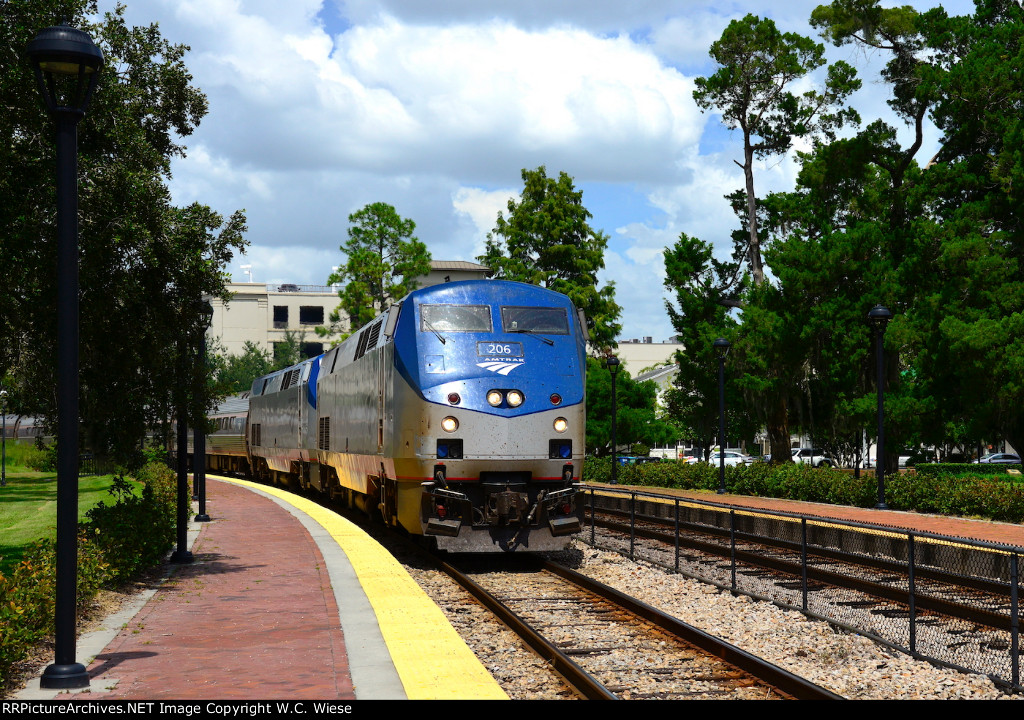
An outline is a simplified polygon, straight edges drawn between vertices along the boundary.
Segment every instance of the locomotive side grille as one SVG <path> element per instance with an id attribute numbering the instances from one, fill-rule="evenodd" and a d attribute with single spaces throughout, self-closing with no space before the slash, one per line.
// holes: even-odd
<path id="1" fill-rule="evenodd" d="M 329 441 L 330 435 L 330 417 L 323 417 L 318 419 L 318 450 L 330 451 Z"/>
<path id="2" fill-rule="evenodd" d="M 261 446 L 261 424 L 257 423 L 252 425 L 252 437 L 251 442 L 253 446 Z"/>
<path id="3" fill-rule="evenodd" d="M 359 338 L 358 343 L 354 357 L 354 361 L 360 359 L 367 351 L 372 349 L 376 346 L 379 339 L 383 321 L 379 321 L 362 331 Z"/>
<path id="4" fill-rule="evenodd" d="M 377 322 L 370 328 L 368 340 L 366 346 L 367 351 L 376 347 L 380 334 L 382 322 Z"/>
<path id="5" fill-rule="evenodd" d="M 295 368 L 287 373 L 284 378 L 282 384 L 282 390 L 292 387 L 297 383 L 301 371 L 299 368 Z"/>

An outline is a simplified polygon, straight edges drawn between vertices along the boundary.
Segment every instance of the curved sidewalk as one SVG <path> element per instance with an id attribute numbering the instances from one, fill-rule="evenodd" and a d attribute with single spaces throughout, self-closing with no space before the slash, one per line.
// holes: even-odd
<path id="1" fill-rule="evenodd" d="M 192 526 L 194 563 L 178 565 L 158 588 L 141 598 L 136 606 L 108 619 L 103 630 L 78 640 L 78 662 L 88 662 L 91 684 L 82 699 L 141 699 L 148 700 L 497 699 L 506 697 L 439 610 L 397 562 L 356 526 L 330 511 L 291 493 L 242 481 L 208 478 L 207 510 L 213 521 Z M 36 680 L 18 699 L 50 699 L 57 691 L 41 691 Z"/>

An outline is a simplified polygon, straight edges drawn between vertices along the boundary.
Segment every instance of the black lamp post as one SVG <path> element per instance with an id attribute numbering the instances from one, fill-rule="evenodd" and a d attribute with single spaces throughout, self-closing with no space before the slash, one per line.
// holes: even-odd
<path id="1" fill-rule="evenodd" d="M 719 363 L 719 432 L 718 436 L 719 456 L 719 470 L 720 484 L 717 494 L 725 494 L 725 457 L 724 453 L 725 437 L 725 408 L 724 371 L 725 359 L 731 346 L 728 340 L 719 337 L 713 343 Z"/>
<path id="2" fill-rule="evenodd" d="M 55 663 L 46 668 L 41 678 L 41 688 L 64 689 L 88 687 L 89 679 L 85 667 L 75 661 L 76 639 L 77 525 L 79 394 L 78 317 L 78 256 L 77 123 L 83 118 L 103 63 L 103 54 L 87 33 L 62 24 L 41 30 L 26 48 L 46 107 L 56 121 L 57 199 L 57 417 L 57 487 L 55 633 Z"/>
<path id="3" fill-rule="evenodd" d="M 188 513 L 190 508 L 192 495 L 189 491 L 187 474 L 188 458 L 187 448 L 188 432 L 188 394 L 186 386 L 188 377 L 187 350 L 188 342 L 182 338 L 178 344 L 179 356 L 178 361 L 179 375 L 181 382 L 178 390 L 177 411 L 177 501 L 176 524 L 176 548 L 172 553 L 170 559 L 171 563 L 184 564 L 193 562 L 194 558 L 187 546 Z"/>
<path id="4" fill-rule="evenodd" d="M 2 435 L 0 435 L 0 443 L 2 443 L 2 449 L 0 449 L 0 487 L 6 486 L 6 405 L 7 391 L 0 388 L 0 418 L 2 418 Z"/>
<path id="5" fill-rule="evenodd" d="M 198 522 L 208 522 L 210 518 L 206 511 L 205 479 L 206 475 L 205 454 L 206 445 L 205 436 L 205 424 L 203 418 L 205 407 L 205 392 L 200 392 L 198 400 L 195 404 L 197 411 L 194 433 L 193 471 L 196 485 L 198 500 L 198 513 L 194 520 Z M 198 307 L 202 321 L 198 348 L 200 373 L 198 379 L 198 388 L 204 388 L 206 381 L 206 332 L 212 322 L 213 308 L 209 301 L 201 300 Z"/>
<path id="6" fill-rule="evenodd" d="M 617 484 L 617 451 L 616 428 L 617 405 L 616 402 L 616 378 L 620 365 L 619 359 L 613 355 L 609 355 L 606 360 L 606 364 L 611 375 L 612 383 L 612 392 L 611 396 L 612 406 L 611 429 L 612 459 L 612 484 Z"/>
<path id="7" fill-rule="evenodd" d="M 875 509 L 888 509 L 885 500 L 885 488 L 884 484 L 885 472 L 884 402 L 884 367 L 883 338 L 887 324 L 892 317 L 892 313 L 882 305 L 877 305 L 868 312 L 868 320 L 874 326 L 876 333 L 877 391 L 877 412 L 878 434 L 876 457 L 876 469 L 878 500 Z"/>

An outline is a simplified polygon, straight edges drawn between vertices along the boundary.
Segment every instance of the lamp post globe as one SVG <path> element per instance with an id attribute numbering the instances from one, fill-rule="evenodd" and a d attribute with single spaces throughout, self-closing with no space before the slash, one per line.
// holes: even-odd
<path id="1" fill-rule="evenodd" d="M 68 689 L 88 687 L 89 679 L 85 667 L 75 661 L 76 627 L 78 457 L 79 398 L 78 299 L 79 288 L 78 260 L 77 124 L 83 118 L 103 64 L 103 53 L 88 34 L 64 24 L 41 30 L 26 48 L 44 104 L 56 123 L 57 271 L 57 481 L 55 627 L 55 662 L 44 670 L 40 683 L 44 689 Z"/>

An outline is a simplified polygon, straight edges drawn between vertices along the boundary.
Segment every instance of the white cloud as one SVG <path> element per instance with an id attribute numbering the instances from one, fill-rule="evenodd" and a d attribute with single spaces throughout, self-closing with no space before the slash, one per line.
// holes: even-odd
<path id="1" fill-rule="evenodd" d="M 612 228 L 604 278 L 616 281 L 626 335 L 667 337 L 671 333 L 663 309 L 661 252 L 684 231 L 712 242 L 724 257 L 737 221 L 722 196 L 740 187 L 739 138 L 726 136 L 715 117 L 700 114 L 692 99 L 692 77 L 709 73 L 707 50 L 730 20 L 751 13 L 773 16 L 781 29 L 815 36 L 805 21 L 820 0 L 796 0 L 779 9 L 749 0 L 640 0 L 628 3 L 606 0 L 448 0 L 443 3 L 402 0 L 132 0 L 125 11 L 130 24 L 158 23 L 167 40 L 192 46 L 184 61 L 209 100 L 211 110 L 191 139 L 188 158 L 174 160 L 171 187 L 176 203 L 203 202 L 225 215 L 244 207 L 249 220 L 249 257 L 257 281 L 317 284 L 338 264 L 349 214 L 370 202 L 385 201 L 417 223 L 417 233 L 437 259 L 471 259 L 482 252 L 484 237 L 520 186 L 520 170 L 546 165 L 550 176 L 565 170 L 578 185 L 601 183 L 600 206 L 589 208 Z M 792 187 L 794 165 L 783 160 L 758 169 L 758 192 Z M 886 111 L 878 88 L 868 85 L 857 101 L 867 122 Z M 845 48 L 828 50 L 831 58 L 864 59 Z M 970 12 L 968 0 L 952 0 L 955 13 Z M 112 9 L 115 0 L 100 0 L 100 11 Z M 921 8 L 935 3 L 911 0 Z"/>
<path id="2" fill-rule="evenodd" d="M 476 242 L 473 252 L 473 257 L 479 256 L 484 252 L 486 236 L 494 229 L 499 211 L 505 213 L 510 199 L 519 199 L 518 190 L 506 189 L 490 191 L 469 187 L 460 187 L 452 194 L 452 205 L 456 213 L 467 218 L 471 221 Z"/>

